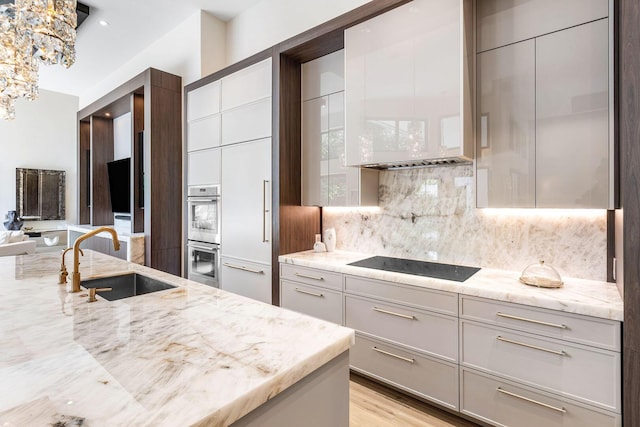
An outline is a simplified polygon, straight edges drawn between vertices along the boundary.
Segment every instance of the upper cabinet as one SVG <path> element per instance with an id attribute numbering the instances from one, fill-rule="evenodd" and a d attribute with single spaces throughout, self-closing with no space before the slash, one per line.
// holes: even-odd
<path id="1" fill-rule="evenodd" d="M 473 41 L 473 3 L 469 0 L 416 0 L 345 30 L 346 84 L 346 165 L 379 166 L 404 166 L 469 161 L 473 158 Z"/>
<path id="2" fill-rule="evenodd" d="M 310 206 L 347 206 L 378 205 L 378 171 L 345 166 L 344 112 L 344 51 L 340 50 L 333 53 L 308 62 L 302 65 L 302 204 Z"/>
<path id="3" fill-rule="evenodd" d="M 478 44 L 491 49 L 477 53 L 477 88 L 477 207 L 597 208 L 614 208 L 613 143 L 610 120 L 612 100 L 611 55 L 611 23 L 607 17 L 608 0 L 599 0 L 573 6 L 574 15 L 563 16 L 559 22 L 575 26 L 558 31 L 556 20 L 566 6 L 563 2 L 550 2 L 545 9 L 545 1 L 535 2 L 550 19 L 536 26 L 520 27 L 517 23 L 523 13 L 523 5 L 516 5 L 510 14 L 503 2 L 484 1 L 478 3 Z M 543 13 L 530 5 L 525 8 L 531 16 Z M 578 25 L 574 24 L 593 18 L 597 20 Z M 492 48 L 496 43 L 508 43 L 503 47 Z M 521 42 L 518 38 L 536 36 Z M 512 20 L 510 25 L 505 21 L 509 15 Z M 538 33 L 552 30 L 548 35 Z"/>

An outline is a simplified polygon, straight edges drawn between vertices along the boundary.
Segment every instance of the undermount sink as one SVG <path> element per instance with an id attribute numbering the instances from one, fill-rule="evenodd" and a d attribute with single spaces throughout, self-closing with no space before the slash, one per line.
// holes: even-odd
<path id="1" fill-rule="evenodd" d="M 147 276 L 136 273 L 82 280 L 80 285 L 87 289 L 92 288 L 112 288 L 112 291 L 101 291 L 97 294 L 107 300 L 112 301 L 130 297 L 168 289 L 175 288 L 176 286 Z"/>

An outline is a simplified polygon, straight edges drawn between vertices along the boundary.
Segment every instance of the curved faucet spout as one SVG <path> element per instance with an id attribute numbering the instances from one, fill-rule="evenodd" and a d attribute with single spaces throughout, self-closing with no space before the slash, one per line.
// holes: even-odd
<path id="1" fill-rule="evenodd" d="M 99 227 L 80 236 L 75 240 L 73 247 L 74 269 L 72 275 L 72 288 L 71 292 L 80 292 L 80 283 L 81 279 L 79 269 L 79 252 L 81 252 L 79 245 L 83 241 L 102 232 L 107 232 L 111 234 L 113 242 L 114 250 L 119 250 L 120 248 L 117 232 L 112 227 Z"/>

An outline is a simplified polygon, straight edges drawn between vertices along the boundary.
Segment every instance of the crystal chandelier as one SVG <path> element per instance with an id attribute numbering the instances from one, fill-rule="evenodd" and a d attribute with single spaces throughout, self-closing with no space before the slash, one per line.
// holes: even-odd
<path id="1" fill-rule="evenodd" d="M 36 99 L 38 94 L 38 63 L 49 65 L 59 63 L 68 68 L 75 60 L 76 0 L 15 0 L 14 3 L 0 4 L 0 118 L 12 120 L 15 116 L 15 100 L 19 98 Z"/>

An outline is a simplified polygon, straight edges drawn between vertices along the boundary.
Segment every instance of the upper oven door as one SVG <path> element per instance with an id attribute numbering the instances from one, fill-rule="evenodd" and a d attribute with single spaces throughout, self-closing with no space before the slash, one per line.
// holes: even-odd
<path id="1" fill-rule="evenodd" d="M 211 196 L 209 197 L 190 197 L 188 200 L 188 239 L 197 241 L 220 244 L 220 225 L 219 204 L 220 200 L 218 196 Z"/>

